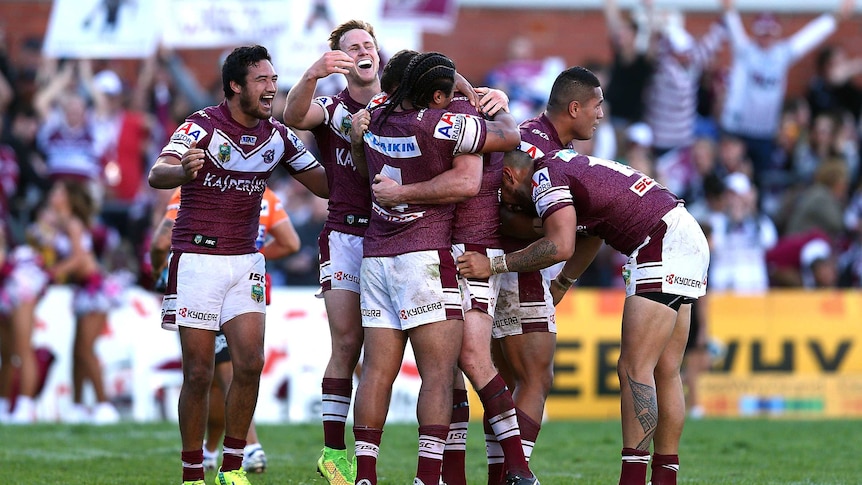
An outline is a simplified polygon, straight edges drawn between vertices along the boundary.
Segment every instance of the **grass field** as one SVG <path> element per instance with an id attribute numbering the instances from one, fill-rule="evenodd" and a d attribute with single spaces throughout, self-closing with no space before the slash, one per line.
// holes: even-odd
<path id="1" fill-rule="evenodd" d="M 806 421 L 756 419 L 746 420 L 707 420 L 688 422 L 683 439 L 679 483 L 720 485 L 857 484 L 862 482 L 862 474 L 858 454 L 862 421 L 838 420 Z M 126 423 L 114 426 L 96 427 L 43 424 L 19 427 L 0 426 L 0 483 L 16 485 L 83 484 L 88 485 L 179 484 L 181 480 L 178 431 L 174 423 L 143 424 Z M 545 422 L 531 464 L 543 485 L 598 484 L 616 485 L 620 463 L 619 423 L 615 421 Z M 322 433 L 319 425 L 259 425 L 259 434 L 270 461 L 266 474 L 251 476 L 252 485 L 326 484 L 314 469 L 321 445 Z M 416 465 L 416 425 L 392 425 L 384 432 L 378 469 L 381 485 L 411 485 Z M 468 440 L 468 480 L 470 484 L 484 485 L 486 481 L 483 436 L 480 423 L 471 423 Z M 212 483 L 213 474 L 207 473 L 207 483 Z"/>

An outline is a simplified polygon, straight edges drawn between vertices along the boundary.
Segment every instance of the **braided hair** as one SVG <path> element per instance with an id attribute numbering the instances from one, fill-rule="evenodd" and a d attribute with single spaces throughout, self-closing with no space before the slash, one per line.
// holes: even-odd
<path id="1" fill-rule="evenodd" d="M 400 84 L 391 95 L 388 103 L 382 106 L 383 114 L 379 120 L 379 125 L 384 124 L 389 115 L 402 105 L 405 100 L 410 102 L 415 108 L 427 108 L 432 100 L 435 92 L 439 90 L 449 94 L 453 91 L 455 82 L 455 66 L 453 61 L 439 52 L 430 52 L 414 56 L 406 68 Z"/>

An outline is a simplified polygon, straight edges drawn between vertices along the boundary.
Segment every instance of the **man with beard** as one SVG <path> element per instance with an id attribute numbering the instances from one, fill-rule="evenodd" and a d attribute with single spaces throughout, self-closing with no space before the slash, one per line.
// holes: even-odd
<path id="1" fill-rule="evenodd" d="M 283 165 L 295 178 L 319 196 L 329 196 L 324 170 L 290 129 L 272 119 L 272 102 L 277 90 L 277 77 L 266 49 L 261 46 L 237 47 L 226 59 L 221 69 L 225 100 L 217 106 L 208 107 L 189 116 L 174 133 L 148 175 L 153 188 L 169 189 L 181 186 L 182 209 L 178 213 L 171 240 L 172 253 L 162 311 L 162 325 L 166 328 L 179 327 L 182 354 L 183 381 L 179 401 L 179 425 L 182 443 L 183 481 L 185 485 L 204 485 L 203 442 L 207 417 L 209 391 L 214 372 L 215 332 L 223 331 L 230 349 L 235 373 L 226 397 L 222 464 L 217 476 L 218 483 L 250 484 L 241 466 L 247 433 L 256 405 L 263 362 L 265 310 L 265 263 L 256 245 L 262 195 L 268 179 L 277 165 Z"/>

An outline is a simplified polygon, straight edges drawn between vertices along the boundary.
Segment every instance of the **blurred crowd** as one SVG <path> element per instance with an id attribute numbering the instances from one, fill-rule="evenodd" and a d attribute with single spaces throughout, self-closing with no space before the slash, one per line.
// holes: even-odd
<path id="1" fill-rule="evenodd" d="M 710 234 L 712 253 L 710 289 L 760 293 L 772 287 L 855 287 L 862 284 L 862 198 L 859 157 L 862 59 L 829 38 L 839 23 L 851 13 L 853 1 L 845 0 L 838 11 L 824 13 L 796 32 L 785 32 L 779 18 L 763 13 L 744 25 L 731 0 L 726 0 L 712 27 L 700 38 L 690 35 L 680 12 L 658 12 L 648 0 L 630 12 L 621 11 L 613 0 L 607 0 L 605 13 L 612 58 L 586 65 L 601 77 L 607 113 L 594 139 L 574 147 L 585 154 L 622 161 L 652 176 L 683 198 Z M 41 55 L 41 39 L 28 39 L 12 56 L 0 35 L 0 201 L 5 248 L 34 242 L 39 216 L 57 180 L 83 184 L 93 200 L 87 220 L 92 236 L 92 250 L 105 270 L 146 287 L 152 286 L 147 250 L 150 231 L 163 215 L 170 192 L 149 188 L 145 175 L 169 136 L 189 113 L 222 100 L 222 85 L 203 86 L 177 53 L 164 48 L 138 63 L 137 75 L 121 78 L 112 60 L 50 59 Z M 508 60 L 474 83 L 504 89 L 518 121 L 540 114 L 555 76 L 567 66 L 560 57 L 536 59 L 528 36 L 511 38 Z M 317 236 L 326 217 L 326 205 L 279 170 L 270 185 L 279 194 L 303 242 L 301 252 L 267 264 L 275 285 L 317 285 Z M 613 287 L 622 261 L 612 251 L 602 252 L 581 282 L 582 286 Z M 804 96 L 785 95 L 789 67 L 808 53 L 816 57 L 816 72 L 811 73 Z M 325 84 L 326 94 L 337 92 L 342 86 Z M 314 138 L 299 134 L 314 151 Z M 280 116 L 283 104 L 272 111 Z"/>
<path id="2" fill-rule="evenodd" d="M 614 0 L 606 0 L 604 8 L 612 59 L 587 64 L 603 81 L 605 118 L 593 139 L 575 146 L 581 153 L 620 161 L 650 175 L 684 199 L 709 236 L 712 251 L 709 290 L 757 294 L 778 287 L 820 288 L 857 287 L 862 283 L 862 180 L 859 163 L 862 59 L 830 37 L 840 23 L 851 15 L 855 2 L 844 0 L 836 11 L 823 13 L 795 32 L 786 32 L 779 18 L 770 13 L 757 14 L 744 23 L 732 0 L 722 0 L 722 10 L 704 35 L 697 38 L 688 32 L 680 12 L 659 11 L 647 0 L 629 12 L 620 11 Z M 506 91 L 521 120 L 541 112 L 549 71 L 559 71 L 557 58 L 531 58 L 529 42 L 520 37 L 512 40 L 509 60 L 487 76 L 486 83 Z M 605 287 L 620 284 L 617 275 L 624 260 L 606 247 L 579 282 L 583 286 Z M 807 54 L 815 56 L 816 71 L 807 74 L 804 94 L 787 96 L 788 77 L 791 66 Z"/>

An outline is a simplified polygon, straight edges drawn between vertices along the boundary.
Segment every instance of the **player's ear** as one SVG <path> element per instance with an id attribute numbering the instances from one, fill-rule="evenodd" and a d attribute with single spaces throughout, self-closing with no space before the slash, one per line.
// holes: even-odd
<path id="1" fill-rule="evenodd" d="M 242 90 L 242 86 L 238 83 L 235 81 L 230 81 L 230 86 L 232 91 L 236 94 L 240 94 Z"/>
<path id="2" fill-rule="evenodd" d="M 568 108 L 569 114 L 574 118 L 576 118 L 580 110 L 581 106 L 580 102 L 577 100 L 573 100 L 569 103 Z"/>

